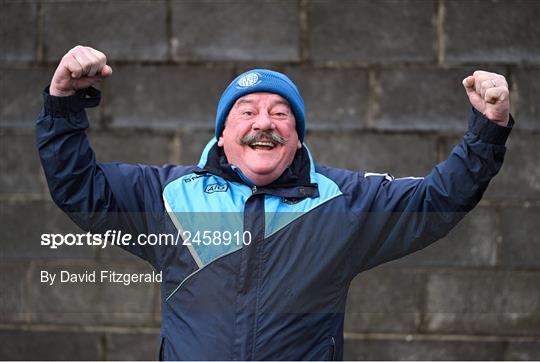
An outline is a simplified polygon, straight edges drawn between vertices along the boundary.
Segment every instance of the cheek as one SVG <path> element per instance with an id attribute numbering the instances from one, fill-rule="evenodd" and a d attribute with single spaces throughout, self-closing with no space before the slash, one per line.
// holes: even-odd
<path id="1" fill-rule="evenodd" d="M 281 135 L 288 139 L 290 147 L 294 148 L 296 149 L 301 148 L 301 143 L 299 140 L 298 135 L 294 126 L 295 125 L 284 125 L 284 126 L 278 129 Z"/>
<path id="2" fill-rule="evenodd" d="M 246 135 L 250 133 L 252 126 L 251 128 L 251 123 L 247 122 L 242 122 L 229 129 L 229 132 L 223 134 L 228 138 L 229 142 L 231 140 L 235 140 L 237 141 Z"/>
<path id="3" fill-rule="evenodd" d="M 284 137 L 292 140 L 296 131 L 295 127 L 290 125 L 291 124 L 279 124 L 276 126 L 276 130 Z"/>
<path id="4" fill-rule="evenodd" d="M 219 143 L 217 144 L 221 146 L 230 145 L 233 143 L 237 143 L 235 142 L 242 136 L 239 136 L 238 131 L 238 127 L 229 127 L 223 131 L 223 133 L 219 140 L 220 141 L 221 145 Z"/>

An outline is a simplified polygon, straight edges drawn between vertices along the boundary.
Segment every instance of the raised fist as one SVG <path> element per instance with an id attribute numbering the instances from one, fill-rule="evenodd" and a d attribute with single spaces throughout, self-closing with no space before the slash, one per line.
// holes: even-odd
<path id="1" fill-rule="evenodd" d="M 507 126 L 509 119 L 509 114 L 510 108 L 508 84 L 504 76 L 494 73 L 483 71 L 475 71 L 472 76 L 468 76 L 462 81 L 465 88 L 471 104 L 475 108 L 490 120 L 502 126 Z"/>
<path id="2" fill-rule="evenodd" d="M 112 68 L 106 64 L 106 56 L 101 52 L 90 47 L 78 45 L 66 53 L 60 62 L 53 76 L 49 91 L 52 96 L 69 96 L 75 93 L 77 90 L 89 87 L 104 78 L 112 75 Z"/>

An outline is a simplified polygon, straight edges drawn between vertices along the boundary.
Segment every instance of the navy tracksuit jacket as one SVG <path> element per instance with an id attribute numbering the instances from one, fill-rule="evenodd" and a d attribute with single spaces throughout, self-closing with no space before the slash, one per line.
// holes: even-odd
<path id="1" fill-rule="evenodd" d="M 175 234 L 180 230 L 184 236 L 217 232 L 219 237 L 210 243 L 195 242 L 190 245 L 126 246 L 127 250 L 146 260 L 163 273 L 162 296 L 161 358 L 179 360 L 315 360 L 342 359 L 345 300 L 350 282 L 360 272 L 423 248 L 446 234 L 480 199 L 490 180 L 500 170 L 505 151 L 504 144 L 512 127 L 499 127 L 474 110 L 469 114 L 469 128 L 460 144 L 453 149 L 447 160 L 438 165 L 424 178 L 394 178 L 387 174 L 375 174 L 336 169 L 315 164 L 305 146 L 297 153 L 293 163 L 277 181 L 265 187 L 251 187 L 227 160 L 213 139 L 206 147 L 198 165 L 160 167 L 114 163 L 98 164 L 85 134 L 89 122 L 83 108 L 99 104 L 99 91 L 89 88 L 67 98 L 50 97 L 45 91 L 45 106 L 37 122 L 37 142 L 42 163 L 53 199 L 82 229 L 100 233 L 110 229 L 139 234 Z"/>

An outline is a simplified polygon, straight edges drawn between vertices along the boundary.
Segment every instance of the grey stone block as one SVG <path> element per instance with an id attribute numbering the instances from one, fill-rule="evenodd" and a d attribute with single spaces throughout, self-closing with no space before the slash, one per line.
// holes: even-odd
<path id="1" fill-rule="evenodd" d="M 495 209 L 488 207 L 477 207 L 460 222 L 447 236 L 424 249 L 406 257 L 393 262 L 387 266 L 391 266 L 467 267 L 478 266 L 494 266 L 496 262 L 498 246 L 501 236 L 499 216 Z"/>
<path id="2" fill-rule="evenodd" d="M 84 263 L 62 263 L 48 264 L 36 263 L 33 272 L 30 276 L 30 289 L 28 295 L 28 312 L 30 320 L 34 323 L 44 323 L 74 325 L 147 325 L 153 323 L 154 299 L 154 290 L 158 287 L 157 283 L 138 282 L 127 285 L 106 281 L 100 282 L 99 275 L 102 270 L 111 271 L 124 274 L 129 273 L 151 273 L 151 267 L 142 261 L 136 264 L 116 263 L 101 264 L 88 262 Z M 96 272 L 96 282 L 68 282 L 60 283 L 59 279 L 62 271 L 82 274 Z M 43 270 L 58 275 L 53 285 L 41 282 L 40 277 Z"/>
<path id="3" fill-rule="evenodd" d="M 151 133 L 149 132 L 135 132 L 127 130 L 116 130 L 107 132 L 96 132 L 90 134 L 90 141 L 93 149 L 99 162 L 114 162 L 147 164 L 160 166 L 170 161 L 172 136 Z"/>
<path id="4" fill-rule="evenodd" d="M 537 43 L 540 36 L 540 25 L 538 21 L 540 14 L 540 6 L 537 2 L 525 0 L 511 1 L 482 1 L 478 0 L 465 2 L 456 0 L 445 1 L 445 29 L 446 61 L 451 63 L 458 62 L 530 62 L 534 63 L 540 61 L 540 48 Z"/>
<path id="5" fill-rule="evenodd" d="M 159 356 L 160 340 L 159 330 L 154 333 L 131 333 L 127 334 L 117 333 L 108 333 L 106 336 L 106 360 L 118 361 L 119 360 L 157 360 Z"/>
<path id="6" fill-rule="evenodd" d="M 367 332 L 410 332 L 414 333 L 420 321 L 420 315 L 426 276 L 421 272 L 410 269 L 392 269 L 378 268 L 362 273 L 354 279 L 349 289 L 345 319 L 345 331 L 354 333 Z"/>
<path id="7" fill-rule="evenodd" d="M 52 61 L 59 61 L 66 52 L 77 45 L 91 46 L 105 53 L 109 60 L 165 60 L 167 51 L 166 18 L 166 5 L 164 0 L 146 1 L 139 1 L 130 0 L 121 2 L 61 1 L 52 1 L 43 3 L 43 34 L 45 59 Z"/>
<path id="8" fill-rule="evenodd" d="M 36 119 L 43 106 L 42 96 L 42 92 L 46 85 L 49 84 L 54 72 L 53 68 L 24 68 L 2 67 L 1 71 L 0 92 L 0 96 L 2 100 L 0 104 L 0 125 L 5 126 L 9 125 L 15 127 L 33 127 Z"/>
<path id="9" fill-rule="evenodd" d="M 158 326 L 160 326 L 162 322 L 162 305 L 161 300 L 162 302 L 161 295 L 161 289 L 156 287 L 155 292 L 155 304 L 154 317 L 153 322 Z"/>
<path id="10" fill-rule="evenodd" d="M 496 341 L 477 341 L 473 340 L 469 341 L 451 340 L 431 340 L 427 339 L 417 340 L 411 337 L 403 336 L 403 338 L 385 339 L 345 339 L 345 351 L 344 360 L 409 360 L 413 361 L 428 360 L 500 360 L 504 352 L 504 342 Z"/>
<path id="11" fill-rule="evenodd" d="M 345 2 L 315 1 L 311 3 L 309 23 L 310 27 L 309 39 L 311 58 L 315 61 L 347 61 L 371 63 L 376 62 L 415 61 L 434 61 L 436 57 L 436 27 L 434 21 L 437 9 L 437 1 L 379 1 L 375 3 L 368 1 L 349 1 Z"/>
<path id="12" fill-rule="evenodd" d="M 389 134 L 388 135 L 354 131 L 342 132 L 327 132 L 319 131 L 308 133 L 306 143 L 313 155 L 315 162 L 334 167 L 345 168 L 360 171 L 390 173 L 396 177 L 417 176 L 425 176 L 436 163 L 436 151 L 435 140 L 428 136 Z"/>
<path id="13" fill-rule="evenodd" d="M 59 246 L 56 250 L 41 244 L 42 234 L 53 234 L 84 233 L 74 223 L 51 202 L 41 201 L 17 201 L 11 202 L 3 201 L 0 205 L 3 226 L 0 233 L 0 239 L 2 243 L 1 261 L 48 259 L 46 260 L 56 260 L 69 258 L 74 259 L 91 259 L 95 257 L 95 247 L 87 246 Z"/>
<path id="14" fill-rule="evenodd" d="M 501 217 L 502 241 L 499 246 L 498 251 L 498 260 L 497 264 L 506 267 L 527 267 L 536 268 L 540 267 L 540 235 L 538 231 L 538 220 L 540 220 L 540 208 L 533 206 L 524 207 L 510 207 L 501 209 Z"/>
<path id="15" fill-rule="evenodd" d="M 513 82 L 513 86 L 511 90 L 511 109 L 517 124 L 516 129 L 535 130 L 540 129 L 540 107 L 538 99 L 540 99 L 540 69 L 536 68 L 517 68 L 511 72 L 511 79 Z"/>
<path id="16" fill-rule="evenodd" d="M 35 140 L 35 136 L 27 132 L 16 132 L 5 130 L 0 130 L 0 147 L 2 155 L 0 158 L 0 182 L 1 194 L 39 194 L 44 192 L 44 177 L 38 154 Z"/>
<path id="17" fill-rule="evenodd" d="M 305 102 L 307 128 L 320 127 L 334 128 L 342 126 L 346 127 L 365 128 L 367 124 L 369 95 L 368 72 L 364 70 L 352 69 L 338 69 L 334 70 L 310 68 L 290 68 L 285 69 L 285 73 L 289 76 L 297 86 Z"/>
<path id="18" fill-rule="evenodd" d="M 494 335 L 538 335 L 540 331 L 540 291 L 538 287 L 540 283 L 540 273 L 536 272 L 514 271 L 459 271 L 438 272 L 431 274 L 428 282 L 425 321 L 425 327 L 428 332 L 472 334 L 484 333 Z"/>
<path id="19" fill-rule="evenodd" d="M 106 98 L 110 105 L 109 115 L 115 126 L 144 127 L 161 127 L 174 128 L 186 124 L 196 127 L 212 127 L 219 98 L 230 80 L 229 72 L 225 69 L 195 68 L 171 66 L 116 67 L 116 73 L 108 81 Z"/>
<path id="20" fill-rule="evenodd" d="M 296 1 L 256 1 L 238 0 L 223 2 L 215 0 L 207 1 L 177 1 L 171 3 L 172 13 L 172 53 L 174 59 L 183 60 L 213 60 L 272 61 L 294 61 L 299 59 L 299 24 L 298 5 Z"/>
<path id="21" fill-rule="evenodd" d="M 203 150 L 207 143 L 214 137 L 214 133 L 213 129 L 211 130 L 192 130 L 180 133 L 180 159 L 182 165 L 197 165 L 200 159 Z"/>
<path id="22" fill-rule="evenodd" d="M 467 128 L 467 115 L 471 106 L 461 81 L 467 76 L 473 73 L 475 69 L 471 68 L 438 69 L 432 68 L 394 68 L 381 71 L 378 78 L 379 98 L 377 110 L 374 114 L 375 127 L 383 129 L 404 130 L 422 130 L 455 131 L 464 132 Z M 503 69 L 493 68 L 489 70 L 505 74 Z"/>
<path id="23" fill-rule="evenodd" d="M 540 191 L 540 158 L 540 134 L 528 133 L 514 132 L 509 138 L 507 142 L 507 151 L 503 165 L 498 175 L 492 180 L 486 193 L 485 197 L 501 199 L 536 199 Z"/>
<path id="24" fill-rule="evenodd" d="M 1 68 L 0 95 L 2 101 L 0 104 L 0 126 L 14 128 L 34 128 L 36 119 L 43 108 L 43 98 L 42 94 L 45 87 L 49 85 L 54 73 L 55 68 L 49 67 L 20 67 L 6 66 Z M 99 108 L 88 108 L 87 112 L 93 126 L 100 120 Z"/>
<path id="25" fill-rule="evenodd" d="M 0 338 L 2 341 L 2 348 L 0 348 L 0 359 L 5 360 L 100 360 L 102 357 L 101 348 L 101 337 L 99 333 L 45 330 L 30 330 L 2 329 L 0 332 Z"/>
<path id="26" fill-rule="evenodd" d="M 11 323 L 24 322 L 26 318 L 25 309 L 25 294 L 27 290 L 27 274 L 30 266 L 26 263 L 19 263 L 2 261 L 0 264 L 0 288 L 3 292 L 0 295 L 0 323 Z"/>
<path id="27" fill-rule="evenodd" d="M 506 350 L 504 359 L 514 361 L 518 360 L 525 361 L 529 361 L 540 360 L 540 339 L 535 341 L 515 341 L 509 342 Z"/>
<path id="28" fill-rule="evenodd" d="M 3 1 L 1 6 L 2 10 L 0 17 L 0 59 L 10 61 L 28 61 L 36 59 L 36 37 L 37 21 L 36 17 L 37 11 L 37 6 L 36 1 Z"/>

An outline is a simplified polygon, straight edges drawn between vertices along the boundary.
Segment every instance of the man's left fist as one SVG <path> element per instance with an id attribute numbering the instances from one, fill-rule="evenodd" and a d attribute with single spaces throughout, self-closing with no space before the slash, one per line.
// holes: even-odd
<path id="1" fill-rule="evenodd" d="M 474 72 L 472 76 L 468 76 L 462 81 L 465 88 L 471 104 L 475 108 L 490 120 L 502 126 L 507 126 L 509 119 L 510 104 L 509 99 L 509 91 L 507 82 L 504 76 L 494 73 L 479 70 Z"/>

